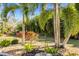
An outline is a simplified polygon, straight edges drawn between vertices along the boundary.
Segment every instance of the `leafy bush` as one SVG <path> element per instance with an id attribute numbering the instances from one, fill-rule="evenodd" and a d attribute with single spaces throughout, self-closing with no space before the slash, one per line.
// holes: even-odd
<path id="1" fill-rule="evenodd" d="M 38 39 L 38 36 L 40 36 L 36 33 L 32 31 L 27 31 L 29 32 L 25 32 L 25 35 L 26 40 L 31 40 L 32 41 Z M 20 31 L 16 33 L 16 36 L 22 38 L 22 35 L 24 32 Z"/>
<path id="2" fill-rule="evenodd" d="M 13 39 L 12 41 L 11 39 L 11 44 L 18 44 L 18 40 L 17 39 Z"/>
<path id="3" fill-rule="evenodd" d="M 2 47 L 6 47 L 10 45 L 10 41 L 8 40 L 4 40 L 0 42 L 0 46 Z"/>
<path id="4" fill-rule="evenodd" d="M 29 43 L 24 45 L 24 49 L 26 52 L 30 52 L 34 50 L 34 45 L 33 45 Z"/>
<path id="5" fill-rule="evenodd" d="M 47 46 L 44 50 L 45 52 L 55 55 L 58 53 L 58 48 L 48 47 Z"/>

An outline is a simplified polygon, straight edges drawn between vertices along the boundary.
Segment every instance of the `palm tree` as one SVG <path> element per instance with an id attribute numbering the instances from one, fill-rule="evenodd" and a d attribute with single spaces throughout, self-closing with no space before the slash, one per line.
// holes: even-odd
<path id="1" fill-rule="evenodd" d="M 48 4 L 40 4 L 41 6 L 41 12 L 39 16 L 38 17 L 38 22 L 41 29 L 42 30 L 44 31 L 46 29 L 44 29 L 46 24 L 51 17 L 52 19 L 53 13 L 52 14 L 51 10 L 46 10 L 46 8 Z"/>
<path id="2" fill-rule="evenodd" d="M 32 4 L 26 3 L 28 4 L 20 3 L 22 4 L 18 4 L 18 5 L 22 11 L 23 12 L 23 16 L 22 27 L 22 33 L 23 37 L 22 35 L 23 39 L 22 42 L 25 43 L 25 33 L 27 30 L 25 27 L 25 21 L 26 23 L 28 19 L 29 13 L 32 13 L 32 15 L 34 11 L 38 6 L 38 4 Z M 26 16 L 26 20 L 25 18 Z"/>
<path id="3" fill-rule="evenodd" d="M 54 5 L 54 33 L 55 45 L 56 47 L 60 47 L 60 24 L 59 11 L 59 5 L 60 4 L 56 3 Z"/>
<path id="4" fill-rule="evenodd" d="M 48 11 L 46 9 L 47 4 L 41 4 L 42 10 L 40 16 L 38 17 L 39 20 L 38 20 L 39 25 L 42 30 L 46 30 L 44 29 L 46 25 L 47 22 L 48 22 L 49 19 L 53 18 L 54 15 L 54 38 L 55 38 L 55 46 L 58 47 L 60 46 L 60 18 L 59 18 L 59 4 L 57 3 L 54 4 L 54 9 L 52 13 L 51 11 Z M 53 12 L 55 12 L 53 13 Z M 53 26 L 52 26 L 53 27 Z"/>
<path id="5" fill-rule="evenodd" d="M 23 3 L 19 4 L 9 4 L 9 6 L 6 2 L 6 4 L 3 4 L 4 8 L 2 12 L 3 21 L 7 22 L 8 21 L 7 16 L 7 15 L 11 10 L 12 14 L 16 9 L 18 9 L 22 10 L 23 14 L 23 21 L 21 22 L 23 22 L 22 27 L 23 34 L 23 38 L 22 42 L 25 42 L 25 21 L 29 19 L 28 18 L 29 13 L 33 13 L 35 9 L 36 9 L 38 5 L 36 4 L 28 4 L 30 3 L 26 4 Z M 26 19 L 24 19 L 25 18 L 26 16 Z"/>
<path id="6" fill-rule="evenodd" d="M 13 13 L 14 13 L 14 9 L 15 9 L 13 5 L 9 4 L 11 5 L 9 7 L 7 3 L 3 4 L 0 5 L 1 6 L 3 6 L 4 7 L 1 13 L 1 19 L 3 22 L 3 31 L 4 29 L 5 28 L 8 21 L 8 19 L 7 14 L 11 11 Z M 3 32 L 4 34 L 4 31 Z"/>
<path id="7" fill-rule="evenodd" d="M 64 34 L 65 40 L 64 38 L 63 46 L 65 46 L 69 39 L 71 35 L 73 36 L 77 34 L 79 31 L 79 19 L 77 9 L 75 8 L 75 4 L 67 4 L 69 5 L 65 8 L 63 8 L 62 13 L 62 17 L 61 18 L 64 22 L 63 21 L 64 27 Z"/>

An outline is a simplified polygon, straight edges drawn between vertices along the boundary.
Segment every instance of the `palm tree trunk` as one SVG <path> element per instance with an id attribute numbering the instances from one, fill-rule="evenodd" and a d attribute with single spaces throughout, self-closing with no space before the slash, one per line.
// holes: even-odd
<path id="1" fill-rule="evenodd" d="M 59 12 L 59 5 L 60 4 L 56 3 L 54 5 L 54 33 L 55 45 L 56 47 L 60 47 L 60 25 Z"/>
<path id="2" fill-rule="evenodd" d="M 69 39 L 71 35 L 71 34 L 70 32 L 66 38 L 65 38 L 63 43 L 62 46 L 65 47 L 65 46 L 69 40 Z"/>
<path id="3" fill-rule="evenodd" d="M 22 30 L 22 35 L 23 39 L 22 40 L 22 44 L 26 43 L 25 42 L 25 29 L 24 18 L 24 13 L 23 15 L 23 19 Z"/>

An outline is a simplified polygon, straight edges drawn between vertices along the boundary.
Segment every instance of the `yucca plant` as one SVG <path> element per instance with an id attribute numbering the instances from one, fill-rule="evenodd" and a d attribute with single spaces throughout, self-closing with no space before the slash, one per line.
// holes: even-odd
<path id="1" fill-rule="evenodd" d="M 32 43 L 28 43 L 24 45 L 24 50 L 27 52 L 32 52 L 34 49 L 34 45 L 30 44 Z"/>

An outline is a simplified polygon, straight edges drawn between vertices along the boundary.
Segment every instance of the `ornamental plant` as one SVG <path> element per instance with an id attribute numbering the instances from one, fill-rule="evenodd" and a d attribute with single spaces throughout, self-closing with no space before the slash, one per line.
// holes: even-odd
<path id="1" fill-rule="evenodd" d="M 32 52 L 34 49 L 34 45 L 33 45 L 30 43 L 24 45 L 24 50 L 27 52 Z"/>

